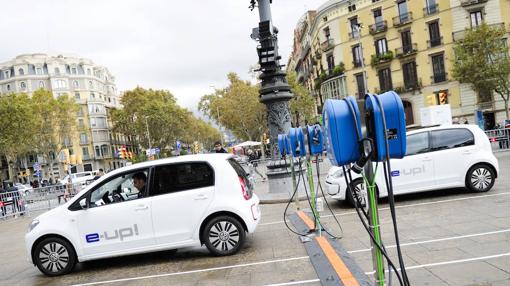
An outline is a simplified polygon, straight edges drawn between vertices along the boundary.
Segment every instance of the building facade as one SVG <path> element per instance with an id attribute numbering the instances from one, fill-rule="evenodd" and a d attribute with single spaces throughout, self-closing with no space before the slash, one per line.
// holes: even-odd
<path id="1" fill-rule="evenodd" d="M 71 166 L 71 172 L 91 171 L 99 169 L 110 170 L 122 165 L 122 161 L 115 158 L 115 152 L 121 143 L 127 143 L 127 139 L 111 133 L 111 125 L 109 114 L 111 110 L 120 107 L 120 97 L 115 85 L 115 78 L 105 67 L 95 64 L 91 60 L 75 56 L 38 54 L 23 54 L 7 62 L 0 63 L 0 93 L 26 93 L 30 95 L 36 90 L 41 88 L 51 91 L 55 97 L 66 94 L 74 98 L 79 107 L 76 117 L 69 120 L 76 120 L 76 132 L 62 143 L 66 148 L 71 156 L 76 159 L 76 164 Z M 42 178 L 48 178 L 52 176 L 61 179 L 64 174 L 64 164 L 60 163 L 54 165 L 52 171 L 41 155 L 33 154 L 28 156 L 19 163 L 21 169 L 29 169 L 33 172 L 33 165 L 38 162 L 42 167 Z M 5 169 L 2 171 L 3 179 L 7 179 Z M 59 156 L 59 154 L 53 154 L 50 156 Z M 3 169 L 6 164 L 2 164 Z"/>
<path id="2" fill-rule="evenodd" d="M 420 124 L 420 108 L 438 104 L 450 104 L 453 118 L 466 118 L 469 123 L 474 123 L 475 110 L 483 111 L 487 129 L 505 120 L 504 103 L 500 96 L 494 93 L 476 94 L 468 84 L 462 84 L 452 79 L 450 73 L 455 56 L 453 49 L 454 43 L 461 40 L 468 29 L 475 28 L 483 23 L 504 28 L 506 33 L 503 41 L 507 42 L 510 30 L 510 2 L 503 0 L 422 0 L 418 1 L 402 0 L 330 0 L 314 11 L 309 11 L 300 20 L 295 30 L 294 41 L 294 49 L 289 59 L 288 68 L 297 71 L 299 81 L 305 85 L 316 98 L 319 113 L 324 101 L 329 98 L 342 98 L 348 95 L 354 95 L 361 99 L 366 92 L 377 93 L 392 89 L 400 94 L 403 100 L 408 125 Z"/>

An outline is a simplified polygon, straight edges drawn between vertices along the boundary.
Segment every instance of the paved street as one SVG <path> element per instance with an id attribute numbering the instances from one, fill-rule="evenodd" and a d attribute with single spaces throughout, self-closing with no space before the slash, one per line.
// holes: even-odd
<path id="1" fill-rule="evenodd" d="M 263 216 L 261 224 L 254 235 L 250 235 L 243 250 L 235 256 L 218 258 L 210 257 L 205 249 L 184 249 L 173 255 L 166 252 L 109 259 L 78 264 L 74 272 L 66 276 L 54 278 L 47 278 L 25 260 L 23 237 L 31 218 L 0 221 L 0 271 L 0 285 L 72 285 L 76 284 L 93 285 L 97 284 L 116 285 L 271 285 L 292 282 L 284 285 L 319 285 L 318 279 L 301 241 L 286 228 L 282 220 L 285 204 L 262 205 Z M 444 190 L 432 193 L 402 196 L 397 199 L 397 212 L 403 253 L 412 285 L 510 285 L 510 191 L 508 187 L 510 183 L 510 152 L 498 154 L 501 174 L 495 186 L 490 192 L 478 194 L 461 189 Z M 372 268 L 368 237 L 353 209 L 333 201 L 333 207 L 341 223 L 343 230 L 342 244 L 365 272 L 370 273 Z M 395 257 L 393 245 L 390 215 L 387 202 L 382 201 L 380 214 L 382 222 L 383 239 L 390 253 Z M 324 212 L 323 222 L 336 233 L 340 232 L 331 216 Z"/>

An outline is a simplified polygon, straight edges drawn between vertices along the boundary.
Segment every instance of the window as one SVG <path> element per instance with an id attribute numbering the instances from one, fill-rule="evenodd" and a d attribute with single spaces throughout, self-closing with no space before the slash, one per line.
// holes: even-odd
<path id="1" fill-rule="evenodd" d="M 412 52 L 413 47 L 412 46 L 411 32 L 410 30 L 406 30 L 402 32 L 401 31 L 401 36 L 403 53 L 406 54 Z"/>
<path id="2" fill-rule="evenodd" d="M 36 68 L 36 74 L 38 75 L 42 75 L 43 73 L 42 68 L 38 68 L 40 67 Z"/>
<path id="3" fill-rule="evenodd" d="M 359 45 L 356 45 L 352 47 L 353 61 L 354 68 L 355 67 L 360 67 L 362 64 L 362 56 L 361 49 Z"/>
<path id="4" fill-rule="evenodd" d="M 18 75 L 22 76 L 23 74 L 24 76 L 24 71 L 21 67 L 18 71 Z"/>
<path id="5" fill-rule="evenodd" d="M 88 142 L 87 134 L 85 133 L 81 133 L 80 136 L 80 144 L 87 144 Z"/>
<path id="6" fill-rule="evenodd" d="M 410 20 L 410 16 L 408 12 L 407 3 L 405 0 L 403 1 L 398 2 L 398 7 L 399 17 L 400 23 L 404 23 Z"/>
<path id="7" fill-rule="evenodd" d="M 428 24 L 429 28 L 430 44 L 431 47 L 433 47 L 437 46 L 441 44 L 441 38 L 439 29 L 439 25 L 438 21 L 436 21 Z"/>
<path id="8" fill-rule="evenodd" d="M 93 82 L 91 81 L 89 81 L 89 88 L 92 89 L 93 89 Z"/>
<path id="9" fill-rule="evenodd" d="M 329 40 L 330 38 L 330 31 L 329 27 L 324 28 L 323 30 L 326 40 Z"/>
<path id="10" fill-rule="evenodd" d="M 391 71 L 390 68 L 386 68 L 378 71 L 379 80 L 381 92 L 384 92 L 392 89 Z"/>
<path id="11" fill-rule="evenodd" d="M 55 80 L 55 88 L 62 88 L 62 89 L 67 87 L 66 81 L 64 80 Z"/>
<path id="12" fill-rule="evenodd" d="M 74 80 L 76 81 L 73 81 L 73 87 L 78 88 L 79 88 L 79 84 L 78 81 Z"/>
<path id="13" fill-rule="evenodd" d="M 440 150 L 449 149 L 467 146 L 474 145 L 474 138 L 473 134 L 469 130 L 462 128 L 456 129 L 450 129 L 431 131 L 431 147 L 432 151 L 436 151 Z"/>
<path id="14" fill-rule="evenodd" d="M 10 78 L 10 71 L 6 71 L 4 72 L 6 80 L 8 78 Z"/>
<path id="15" fill-rule="evenodd" d="M 69 148 L 68 151 L 69 149 L 69 155 L 74 155 L 74 151 L 73 148 Z"/>
<path id="16" fill-rule="evenodd" d="M 81 93 L 77 92 L 75 94 L 75 99 L 79 99 L 78 100 L 80 99 L 80 94 Z"/>
<path id="17" fill-rule="evenodd" d="M 95 146 L 95 150 L 96 154 L 97 157 L 101 157 L 101 154 L 99 146 Z"/>
<path id="18" fill-rule="evenodd" d="M 44 82 L 43 81 L 39 81 L 39 85 L 38 83 L 39 87 L 40 88 L 44 88 L 45 86 Z"/>
<path id="19" fill-rule="evenodd" d="M 417 87 L 418 85 L 417 75 L 416 70 L 416 64 L 413 60 L 412 62 L 404 63 L 402 66 L 404 82 L 404 85 L 406 89 L 413 89 Z"/>
<path id="20" fill-rule="evenodd" d="M 9 85 L 8 83 L 6 87 L 8 92 L 9 90 L 10 92 L 11 88 L 10 83 Z"/>
<path id="21" fill-rule="evenodd" d="M 470 19 L 472 29 L 474 27 L 480 26 L 483 22 L 482 11 L 474 11 L 470 13 Z"/>
<path id="22" fill-rule="evenodd" d="M 119 202 L 133 200 L 145 197 L 146 188 L 144 184 L 147 184 L 148 170 L 145 169 L 123 174 L 115 177 L 102 184 L 90 193 L 89 198 L 88 206 L 92 208 Z M 144 186 L 134 186 L 138 184 L 134 181 L 142 181 Z"/>
<path id="23" fill-rule="evenodd" d="M 358 21 L 357 17 L 355 17 L 350 19 L 351 30 L 352 34 L 352 38 L 355 38 L 359 36 L 359 30 Z"/>
<path id="24" fill-rule="evenodd" d="M 185 163 L 165 165 L 156 167 L 155 172 L 153 188 L 151 190 L 151 195 L 161 195 L 185 190 L 201 188 L 212 186 L 214 185 L 214 173 L 211 167 L 206 163 L 195 162 L 193 163 Z"/>
<path id="25" fill-rule="evenodd" d="M 428 132 L 421 132 L 423 133 L 418 133 L 410 135 L 408 135 L 406 140 L 407 140 L 406 156 L 409 156 L 422 153 L 425 153 L 429 151 L 429 136 Z"/>
<path id="26" fill-rule="evenodd" d="M 386 38 L 382 38 L 375 41 L 375 47 L 377 56 L 378 55 L 383 55 L 387 53 L 388 51 Z"/>
<path id="27" fill-rule="evenodd" d="M 348 6 L 348 11 L 351 12 L 355 11 L 356 9 L 356 5 L 354 4 Z"/>
<path id="28" fill-rule="evenodd" d="M 436 83 L 446 81 L 446 76 L 444 64 L 444 58 L 443 54 L 438 55 L 432 56 L 433 74 L 434 83 Z"/>
<path id="29" fill-rule="evenodd" d="M 358 98 L 360 99 L 364 99 L 365 94 L 364 81 L 364 77 L 363 73 L 360 73 L 355 75 L 357 85 L 358 93 Z"/>
<path id="30" fill-rule="evenodd" d="M 55 68 L 54 69 L 54 73 L 58 75 L 60 74 L 60 71 L 58 67 L 57 67 Z"/>
<path id="31" fill-rule="evenodd" d="M 84 119 L 79 119 L 78 122 L 78 126 L 80 127 L 84 127 Z"/>
<path id="32" fill-rule="evenodd" d="M 21 90 L 25 90 L 26 88 L 26 83 L 24 82 L 20 82 L 20 86 Z"/>
<path id="33" fill-rule="evenodd" d="M 426 3 L 426 9 L 427 15 L 429 15 L 433 14 L 437 12 L 437 5 L 436 0 L 427 0 Z"/>
<path id="34" fill-rule="evenodd" d="M 91 70 L 89 67 L 87 70 L 87 75 L 91 75 Z"/>
<path id="35" fill-rule="evenodd" d="M 377 28 L 381 28 L 382 24 L 383 26 L 383 21 L 382 12 L 381 8 L 380 8 L 373 11 L 374 21 L 376 25 Z"/>
<path id="36" fill-rule="evenodd" d="M 74 66 L 72 69 L 71 67 L 71 74 L 77 74 L 77 70 Z"/>
<path id="37" fill-rule="evenodd" d="M 327 62 L 329 74 L 330 72 L 331 74 L 335 66 L 334 58 L 333 54 L 328 54 L 327 57 Z"/>

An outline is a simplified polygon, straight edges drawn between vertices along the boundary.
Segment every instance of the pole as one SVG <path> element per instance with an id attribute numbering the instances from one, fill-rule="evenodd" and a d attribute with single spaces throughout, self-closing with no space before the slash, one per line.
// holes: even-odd
<path id="1" fill-rule="evenodd" d="M 361 58 L 361 65 L 363 77 L 364 87 L 364 92 L 368 94 L 367 78 L 365 70 L 364 58 L 363 49 L 361 41 L 361 31 L 362 25 L 359 23 L 355 26 L 357 30 L 357 34 L 358 44 L 360 48 Z"/>
<path id="2" fill-rule="evenodd" d="M 370 229 L 378 245 L 382 246 L 381 239 L 380 227 L 379 222 L 377 204 L 377 195 L 375 187 L 375 177 L 373 169 L 372 161 L 368 160 L 364 168 L 366 176 L 365 186 L 367 186 L 368 194 L 368 203 L 369 221 Z M 377 246 L 371 239 L 373 262 L 375 273 L 374 277 L 375 281 L 375 285 L 384 286 L 385 284 L 385 276 L 383 258 L 382 254 L 380 250 Z"/>
<path id="3" fill-rule="evenodd" d="M 145 119 L 147 134 L 148 138 L 149 150 L 152 149 L 151 144 L 149 129 L 147 118 L 146 116 Z"/>

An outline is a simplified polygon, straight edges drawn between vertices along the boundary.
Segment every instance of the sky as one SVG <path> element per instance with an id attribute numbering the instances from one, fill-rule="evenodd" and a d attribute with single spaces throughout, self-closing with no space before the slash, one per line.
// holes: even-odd
<path id="1" fill-rule="evenodd" d="M 250 0 L 190 0 L 186 1 L 166 0 L 25 0 L 9 1 L 3 0 L 1 6 L 0 25 L 2 29 L 2 40 L 0 44 L 0 62 L 5 62 L 23 53 L 59 53 L 79 55 L 107 67 L 115 77 L 118 90 L 128 90 L 138 86 L 148 88 L 169 90 L 177 98 L 180 105 L 194 111 L 201 96 L 227 85 L 227 73 L 236 72 L 244 79 L 255 81 L 249 73 L 250 67 L 257 63 L 256 42 L 249 37 L 252 29 L 259 25 L 258 11 L 248 9 Z M 279 28 L 279 43 L 282 65 L 286 63 L 292 47 L 293 31 L 299 19 L 306 11 L 317 8 L 327 0 L 274 0 L 272 6 L 273 24 Z"/>

